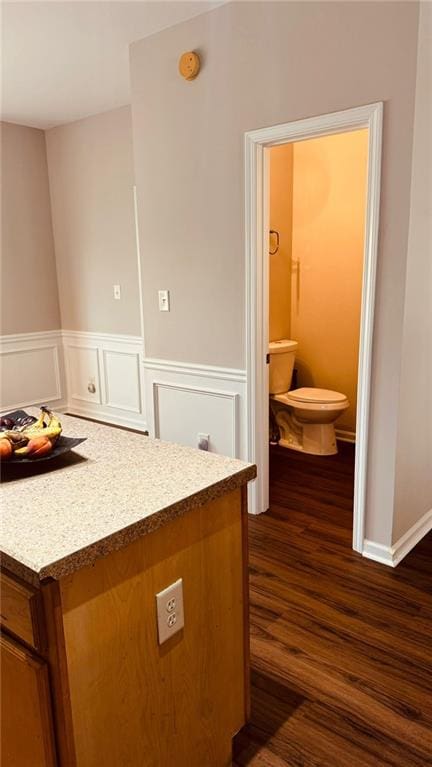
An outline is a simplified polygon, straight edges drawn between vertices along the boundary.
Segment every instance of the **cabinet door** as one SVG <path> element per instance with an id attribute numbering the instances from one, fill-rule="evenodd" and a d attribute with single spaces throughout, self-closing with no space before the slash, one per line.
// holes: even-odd
<path id="1" fill-rule="evenodd" d="M 2 703 L 1 720 L 1 759 L 2 767 L 55 767 L 55 757 L 47 664 L 19 644 L 4 634 L 0 637 L 1 653 L 1 699 Z"/>
<path id="2" fill-rule="evenodd" d="M 40 591 L 19 580 L 16 576 L 10 576 L 2 569 L 0 576 L 1 610 L 0 617 L 2 627 L 16 636 L 20 640 L 40 651 L 45 649 L 43 618 L 43 611 Z"/>

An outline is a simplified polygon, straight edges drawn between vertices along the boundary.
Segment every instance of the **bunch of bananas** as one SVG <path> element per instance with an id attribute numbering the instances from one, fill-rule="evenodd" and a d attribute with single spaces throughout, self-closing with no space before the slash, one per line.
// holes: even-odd
<path id="1" fill-rule="evenodd" d="M 24 457 L 40 457 L 49 453 L 53 448 L 62 430 L 61 424 L 57 416 L 45 407 L 41 407 L 41 413 L 39 418 L 24 426 L 15 426 L 11 429 L 0 432 L 0 458 L 5 461 L 13 455 Z"/>

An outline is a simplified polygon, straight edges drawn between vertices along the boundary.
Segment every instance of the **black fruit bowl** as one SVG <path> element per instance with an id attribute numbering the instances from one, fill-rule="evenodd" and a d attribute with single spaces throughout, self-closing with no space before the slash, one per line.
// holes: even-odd
<path id="1" fill-rule="evenodd" d="M 36 458 L 31 458 L 14 456 L 14 454 L 8 459 L 2 462 L 2 469 L 8 465 L 27 464 L 33 464 L 52 460 L 68 452 L 86 440 L 86 438 L 70 438 L 60 435 L 55 444 L 52 451 L 47 455 Z M 28 416 L 29 414 L 22 410 L 18 410 L 6 414 L 3 416 L 16 420 L 16 419 Z M 41 431 L 41 436 L 44 434 Z"/>

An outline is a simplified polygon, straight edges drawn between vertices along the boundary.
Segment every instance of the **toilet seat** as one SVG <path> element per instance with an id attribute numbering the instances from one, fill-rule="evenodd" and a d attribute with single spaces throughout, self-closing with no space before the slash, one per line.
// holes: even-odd
<path id="1" fill-rule="evenodd" d="M 298 389 L 293 390 L 280 394 L 272 395 L 272 398 L 282 403 L 299 409 L 310 410 L 316 409 L 323 410 L 333 410 L 331 409 L 342 410 L 350 406 L 348 400 L 344 394 L 334 391 L 325 389 L 309 387 L 303 387 Z"/>
<path id="2" fill-rule="evenodd" d="M 318 388 L 304 387 L 298 389 L 292 390 L 288 392 L 291 398 L 301 402 L 312 402 L 324 404 L 332 404 L 344 402 L 347 398 L 344 394 L 335 391 Z"/>

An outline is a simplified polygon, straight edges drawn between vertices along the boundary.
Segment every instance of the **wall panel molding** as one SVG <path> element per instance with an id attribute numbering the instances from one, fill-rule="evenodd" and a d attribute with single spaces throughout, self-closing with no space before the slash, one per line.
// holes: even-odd
<path id="1" fill-rule="evenodd" d="M 102 400 L 101 395 L 101 381 L 99 359 L 99 351 L 97 345 L 78 345 L 73 343 L 69 344 L 64 338 L 65 359 L 67 382 L 68 401 L 80 401 L 101 404 Z M 92 383 L 95 387 L 95 392 L 92 394 L 87 387 Z"/>
<path id="2" fill-rule="evenodd" d="M 140 352 L 120 351 L 117 349 L 102 349 L 106 405 L 115 408 L 138 414 L 142 413 L 141 400 L 141 386 L 140 363 Z M 125 373 L 125 366 L 129 373 L 129 377 L 122 375 L 121 377 L 116 373 Z"/>
<path id="3" fill-rule="evenodd" d="M 54 409 L 144 431 L 147 429 L 144 398 L 143 343 L 141 336 L 54 330 L 51 331 L 0 336 L 0 355 L 2 364 L 0 409 L 4 412 L 32 405 L 47 404 Z"/>
<path id="4" fill-rule="evenodd" d="M 177 442 L 194 447 L 198 447 L 198 434 L 208 434 L 210 438 L 210 451 L 244 459 L 246 455 L 245 408 L 246 375 L 244 370 L 225 368 L 150 358 L 144 358 L 143 363 L 146 393 L 148 427 L 151 435 L 157 438 Z"/>
<path id="5" fill-rule="evenodd" d="M 137 336 L 58 330 L 45 333 L 29 333 L 1 337 L 0 351 L 3 356 L 3 395 L 1 405 L 3 411 L 29 405 L 46 403 L 58 410 L 143 431 L 148 430 L 154 436 L 188 445 L 197 446 L 198 434 L 210 434 L 210 450 L 231 456 L 247 459 L 246 412 L 246 372 L 242 370 L 150 358 L 144 358 L 143 339 Z M 23 380 L 29 385 L 17 389 L 13 382 L 24 368 Z M 13 359 L 13 366 L 5 362 Z"/>
<path id="6" fill-rule="evenodd" d="M 66 364 L 68 399 L 68 408 L 71 413 L 145 431 L 147 427 L 144 394 L 143 365 L 143 339 L 139 336 L 71 331 L 64 330 L 62 334 Z"/>
<path id="7" fill-rule="evenodd" d="M 55 409 L 62 409 L 67 405 L 63 352 L 61 331 L 52 331 L 7 335 L 0 336 L 1 384 L 0 410 L 4 412 L 28 406 L 46 404 Z"/>
<path id="8" fill-rule="evenodd" d="M 228 392 L 202 387 L 168 383 L 161 381 L 153 381 L 153 403 L 155 422 L 155 436 L 159 438 L 177 441 L 190 439 L 185 443 L 197 448 L 198 438 L 194 439 L 194 434 L 210 434 L 210 449 L 234 457 L 238 457 L 239 431 L 238 404 L 240 394 L 233 392 Z M 167 414 L 166 396 L 167 392 L 171 395 L 171 402 L 174 406 L 170 412 L 175 418 L 175 411 L 179 412 L 181 407 L 183 415 L 190 423 L 198 408 L 202 405 L 202 413 L 197 417 L 203 417 L 207 420 L 200 427 L 199 423 L 191 437 L 186 428 L 180 423 L 180 432 L 173 418 L 171 422 L 166 423 L 166 419 L 170 420 Z M 215 434 L 208 431 L 209 418 L 222 434 L 216 439 Z M 211 415 L 210 410 L 216 405 L 221 406 Z M 165 393 L 165 421 L 163 411 L 164 395 Z M 178 437 L 171 436 L 175 427 Z M 181 431 L 183 426 L 183 436 Z"/>

